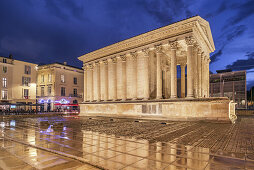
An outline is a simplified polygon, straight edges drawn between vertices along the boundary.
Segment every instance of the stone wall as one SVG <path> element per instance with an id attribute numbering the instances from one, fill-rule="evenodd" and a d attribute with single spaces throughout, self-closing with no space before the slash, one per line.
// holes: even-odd
<path id="1" fill-rule="evenodd" d="M 174 100 L 154 101 L 146 102 L 148 101 L 132 102 L 112 102 L 102 103 L 104 102 L 98 103 L 85 103 L 81 104 L 81 111 L 80 115 L 82 116 L 94 114 L 95 115 L 105 115 L 130 116 L 157 116 L 164 117 L 168 119 L 179 120 L 219 120 L 230 121 L 229 112 L 234 115 L 234 109 L 232 109 L 231 102 L 227 99 L 223 98 L 221 99 L 208 99 L 204 100 L 204 99 L 200 100 L 196 99 L 186 100 Z"/>

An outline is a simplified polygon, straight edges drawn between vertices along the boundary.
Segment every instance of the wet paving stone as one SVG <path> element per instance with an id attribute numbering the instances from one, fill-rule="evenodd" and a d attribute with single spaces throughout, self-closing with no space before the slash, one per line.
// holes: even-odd
<path id="1" fill-rule="evenodd" d="M 111 117 L 63 117 L 59 116 L 57 117 L 30 118 L 16 119 L 6 119 L 0 121 L 0 169 L 37 169 L 109 169 L 253 169 L 254 165 L 254 117 L 250 116 L 246 117 L 239 117 L 235 124 L 207 121 L 196 121 L 191 122 L 162 120 L 162 121 Z"/>

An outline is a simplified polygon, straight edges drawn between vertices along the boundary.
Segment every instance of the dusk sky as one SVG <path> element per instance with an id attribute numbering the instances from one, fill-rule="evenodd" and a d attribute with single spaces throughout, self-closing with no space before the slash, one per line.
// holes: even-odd
<path id="1" fill-rule="evenodd" d="M 248 87 L 254 85 L 254 0 L 166 0 L 65 0 L 0 0 L 0 56 L 8 56 L 11 54 L 17 59 L 35 63 L 42 63 L 46 64 L 56 62 L 62 62 L 67 61 L 68 64 L 81 67 L 82 63 L 76 58 L 84 54 L 114 43 L 177 21 L 193 16 L 198 15 L 209 21 L 216 49 L 211 55 L 211 59 L 210 70 L 214 73 L 220 69 L 231 68 L 234 70 L 247 70 L 247 83 Z"/>

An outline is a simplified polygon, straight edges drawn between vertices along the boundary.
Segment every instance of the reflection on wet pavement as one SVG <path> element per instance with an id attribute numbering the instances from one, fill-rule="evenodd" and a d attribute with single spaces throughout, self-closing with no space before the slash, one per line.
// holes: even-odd
<path id="1" fill-rule="evenodd" d="M 170 142 L 150 142 L 145 140 L 122 136 L 109 135 L 97 132 L 84 130 L 81 124 L 84 120 L 80 120 L 76 118 L 57 118 L 44 119 L 36 118 L 32 119 L 6 120 L 0 122 L 0 169 L 68 169 L 96 169 L 101 167 L 107 169 L 198 169 L 253 169 L 254 167 L 254 162 L 250 154 L 240 153 L 228 153 L 224 151 L 211 151 L 209 148 L 197 147 L 186 145 L 182 145 Z M 87 163 L 94 165 L 93 167 Z"/>

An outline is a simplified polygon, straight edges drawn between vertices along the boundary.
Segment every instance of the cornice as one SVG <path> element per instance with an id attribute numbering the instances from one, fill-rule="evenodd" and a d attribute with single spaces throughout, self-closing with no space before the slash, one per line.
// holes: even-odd
<path id="1" fill-rule="evenodd" d="M 200 32 L 202 28 L 197 26 L 196 27 L 197 23 L 201 23 L 203 25 L 209 26 L 208 22 L 198 16 L 196 16 L 167 26 L 148 32 L 134 37 L 117 43 L 111 45 L 97 50 L 84 55 L 79 57 L 78 59 L 84 62 L 89 62 L 98 59 L 106 57 L 112 55 L 114 55 L 123 51 L 129 50 L 143 46 L 147 45 L 151 43 L 169 38 L 176 38 L 180 35 L 187 32 L 193 31 L 194 26 L 195 27 L 199 28 L 197 30 Z M 204 33 L 199 33 L 203 36 Z"/>

